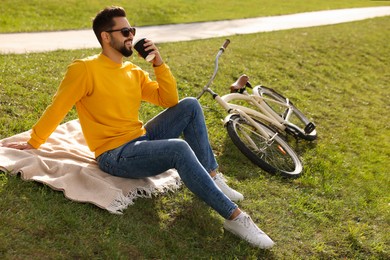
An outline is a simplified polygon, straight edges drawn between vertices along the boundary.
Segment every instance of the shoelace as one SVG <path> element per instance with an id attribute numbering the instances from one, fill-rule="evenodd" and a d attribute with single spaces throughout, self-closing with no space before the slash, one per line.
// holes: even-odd
<path id="1" fill-rule="evenodd" d="M 248 227 L 252 226 L 254 227 L 255 228 L 250 230 L 252 231 L 257 230 L 259 232 L 263 234 L 265 233 L 261 231 L 254 223 L 251 219 L 249 215 L 245 215 L 244 217 L 240 219 L 243 224 L 245 228 L 250 228 Z"/>
<path id="2" fill-rule="evenodd" d="M 217 173 L 214 178 L 216 179 L 219 178 L 225 182 L 227 182 L 227 180 L 223 175 L 222 173 Z"/>

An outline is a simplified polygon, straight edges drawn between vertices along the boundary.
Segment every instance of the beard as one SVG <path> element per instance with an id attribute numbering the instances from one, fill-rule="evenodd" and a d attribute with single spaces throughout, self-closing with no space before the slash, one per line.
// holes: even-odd
<path id="1" fill-rule="evenodd" d="M 122 43 L 113 39 L 112 39 L 110 44 L 112 48 L 113 48 L 120 52 L 124 57 L 129 57 L 133 54 L 133 50 L 131 46 L 131 44 L 129 48 L 126 47 L 126 41 Z"/>
<path id="2" fill-rule="evenodd" d="M 133 53 L 133 51 L 131 47 L 129 48 L 131 49 L 127 49 L 126 46 L 122 46 L 118 51 L 125 57 L 130 57 Z"/>

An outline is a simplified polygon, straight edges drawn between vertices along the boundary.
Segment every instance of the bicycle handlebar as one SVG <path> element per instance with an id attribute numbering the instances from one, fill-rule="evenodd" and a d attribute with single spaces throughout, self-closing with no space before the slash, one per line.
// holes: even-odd
<path id="1" fill-rule="evenodd" d="M 215 94 L 209 87 L 212 83 L 214 79 L 216 76 L 218 69 L 218 62 L 219 58 L 225 50 L 230 43 L 230 39 L 226 39 L 224 43 L 220 48 L 216 56 L 215 61 L 215 67 L 214 72 L 212 76 L 209 80 L 207 84 L 204 86 L 202 91 L 197 97 L 198 100 L 205 92 L 208 92 L 212 94 L 212 95 L 216 95 Z"/>
<path id="2" fill-rule="evenodd" d="M 225 50 L 228 46 L 230 44 L 230 40 L 228 39 L 226 39 L 226 40 L 222 46 L 221 49 Z"/>

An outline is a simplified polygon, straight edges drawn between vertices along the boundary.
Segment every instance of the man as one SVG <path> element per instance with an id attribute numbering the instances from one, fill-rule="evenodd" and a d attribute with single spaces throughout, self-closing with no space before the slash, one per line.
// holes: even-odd
<path id="1" fill-rule="evenodd" d="M 100 168 L 107 173 L 123 178 L 142 178 L 157 175 L 171 168 L 175 168 L 186 186 L 196 195 L 219 213 L 225 219 L 224 228 L 243 238 L 253 245 L 263 248 L 273 247 L 273 241 L 257 227 L 246 213 L 241 211 L 233 201 L 243 200 L 243 195 L 227 186 L 221 174 L 217 172 L 218 166 L 209 143 L 203 112 L 197 100 L 193 98 L 187 98 L 179 101 L 176 82 L 169 68 L 163 61 L 158 49 L 152 41 L 146 40 L 145 49 L 156 56 L 152 61 L 156 81 L 151 80 L 146 72 L 130 62 L 123 62 L 123 57 L 129 57 L 133 53 L 132 44 L 136 29 L 130 26 L 123 7 L 109 7 L 99 12 L 93 21 L 93 29 L 102 47 L 102 52 L 97 55 L 73 62 L 69 67 L 51 103 L 33 128 L 30 140 L 26 143 L 11 143 L 6 146 L 17 149 L 38 149 L 46 140 L 60 123 L 72 107 L 76 106 L 83 133 L 89 147 L 94 153 Z M 138 118 L 141 101 L 145 101 L 168 108 L 144 125 Z M 178 138 L 183 133 L 184 140 Z"/>

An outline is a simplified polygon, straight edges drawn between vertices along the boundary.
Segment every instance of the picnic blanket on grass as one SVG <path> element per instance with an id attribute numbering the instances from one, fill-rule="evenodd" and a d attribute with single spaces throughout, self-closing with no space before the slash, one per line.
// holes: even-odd
<path id="1" fill-rule="evenodd" d="M 38 149 L 26 150 L 19 150 L 3 147 L 1 145 L 10 142 L 26 142 L 30 137 L 31 130 L 0 140 L 0 166 L 0 170 L 14 174 L 20 173 L 23 180 L 31 180 L 43 183 L 55 190 L 63 191 L 65 197 L 73 201 L 92 203 L 112 213 L 119 214 L 130 205 L 133 204 L 135 199 L 139 197 L 148 197 L 169 191 L 173 191 L 179 188 L 181 184 L 180 178 L 176 170 L 172 169 L 165 172 L 157 176 L 141 179 L 129 179 L 112 176 L 100 170 L 94 158 L 94 155 L 87 146 L 78 120 L 73 120 L 59 126 L 52 134 L 45 144 Z"/>

